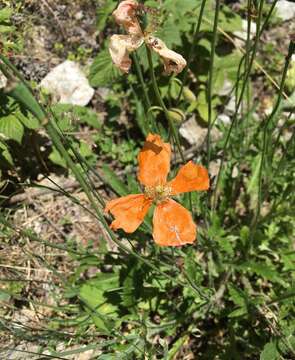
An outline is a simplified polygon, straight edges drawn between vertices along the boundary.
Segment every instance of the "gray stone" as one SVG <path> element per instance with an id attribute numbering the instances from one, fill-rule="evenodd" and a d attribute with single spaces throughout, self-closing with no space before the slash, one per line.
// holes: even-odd
<path id="1" fill-rule="evenodd" d="M 205 140 L 207 133 L 207 128 L 204 128 L 199 125 L 196 121 L 195 117 L 194 116 L 190 118 L 190 119 L 183 123 L 179 129 L 179 131 L 181 135 L 190 145 L 194 145 L 198 147 L 202 146 Z"/>
<path id="2" fill-rule="evenodd" d="M 205 143 L 206 138 L 208 130 L 206 127 L 203 127 L 198 124 L 194 116 L 193 115 L 190 119 L 183 123 L 179 129 L 179 131 L 181 135 L 190 145 L 198 147 L 202 147 Z M 222 134 L 216 127 L 213 127 L 210 132 L 211 136 L 211 141 L 214 142 L 218 141 L 221 138 Z"/>
<path id="3" fill-rule="evenodd" d="M 244 19 L 242 19 L 242 30 L 240 31 L 235 31 L 234 34 L 237 38 L 235 40 L 235 44 L 240 47 L 243 47 L 247 39 L 247 35 L 248 21 Z M 250 40 L 251 38 L 252 40 L 256 33 L 257 27 L 256 23 L 252 21 L 251 23 L 250 30 Z"/>
<path id="4" fill-rule="evenodd" d="M 78 64 L 72 61 L 68 60 L 57 66 L 41 81 L 40 86 L 49 92 L 52 96 L 55 102 L 84 106 L 88 104 L 94 94 L 94 89 L 90 86 L 88 81 L 86 77 L 80 69 Z"/>
<path id="5" fill-rule="evenodd" d="M 282 19 L 284 21 L 290 20 L 294 18 L 295 20 L 295 3 L 290 1 L 283 0 L 279 0 L 276 4 L 275 7 L 276 11 L 276 15 Z"/>

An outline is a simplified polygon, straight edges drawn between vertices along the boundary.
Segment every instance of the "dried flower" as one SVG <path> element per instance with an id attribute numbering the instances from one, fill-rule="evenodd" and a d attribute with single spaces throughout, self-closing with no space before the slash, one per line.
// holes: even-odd
<path id="1" fill-rule="evenodd" d="M 110 40 L 110 54 L 115 65 L 121 70 L 127 74 L 131 65 L 131 59 L 129 58 L 129 54 L 137 49 L 145 42 L 149 48 L 157 53 L 162 59 L 164 63 L 164 74 L 169 75 L 172 73 L 177 74 L 181 72 L 186 65 L 186 60 L 179 54 L 169 49 L 163 41 L 151 35 L 144 35 L 140 27 L 136 14 L 139 7 L 138 1 L 128 0 L 121 2 L 113 13 L 116 22 L 124 28 L 128 35 L 113 35 Z"/>
<path id="2" fill-rule="evenodd" d="M 195 191 L 208 190 L 209 186 L 209 179 L 207 169 L 190 161 L 185 165 L 181 167 L 175 178 L 171 181 L 167 182 L 167 178 L 170 168 L 171 149 L 170 144 L 164 143 L 160 136 L 155 134 L 148 134 L 143 148 L 138 155 L 139 166 L 138 177 L 139 182 L 145 187 L 144 194 L 132 194 L 109 201 L 106 205 L 105 211 L 111 213 L 115 218 L 111 225 L 112 229 L 116 230 L 120 228 L 128 233 L 132 233 L 139 227 L 152 204 L 155 204 L 155 209 L 153 217 L 153 237 L 155 242 L 161 246 L 180 246 L 189 243 L 194 243 L 196 236 L 196 226 L 189 211 L 175 201 L 170 198 L 180 193 Z"/>

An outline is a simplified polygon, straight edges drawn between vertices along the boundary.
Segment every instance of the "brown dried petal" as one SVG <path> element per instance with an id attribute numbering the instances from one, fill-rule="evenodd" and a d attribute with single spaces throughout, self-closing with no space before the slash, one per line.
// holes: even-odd
<path id="1" fill-rule="evenodd" d="M 121 2 L 113 13 L 112 15 L 113 15 L 117 24 L 123 26 L 125 30 L 128 34 L 138 35 L 142 35 L 142 33 L 138 20 L 136 16 L 136 12 L 138 8 L 139 4 L 138 5 L 137 1 L 131 0 L 127 0 Z"/>
<path id="2" fill-rule="evenodd" d="M 141 37 L 129 35 L 113 35 L 110 39 L 109 51 L 114 64 L 123 72 L 128 73 L 132 63 L 129 57 L 129 53 L 136 50 L 143 43 L 143 39 Z"/>
<path id="3" fill-rule="evenodd" d="M 158 38 L 151 36 L 149 36 L 146 40 L 147 45 L 161 57 L 164 63 L 164 74 L 169 75 L 172 73 L 177 74 L 181 72 L 186 65 L 186 60 L 179 54 L 174 51 L 169 49 L 163 41 Z"/>

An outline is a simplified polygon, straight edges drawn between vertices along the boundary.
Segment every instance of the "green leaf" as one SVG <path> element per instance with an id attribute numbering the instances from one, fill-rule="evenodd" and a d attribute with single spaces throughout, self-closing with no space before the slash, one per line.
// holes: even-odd
<path id="1" fill-rule="evenodd" d="M 165 3 L 165 8 L 173 13 L 179 17 L 194 9 L 198 6 L 199 6 L 198 2 L 194 0 L 166 0 Z"/>
<path id="2" fill-rule="evenodd" d="M 65 159 L 63 159 L 58 150 L 53 146 L 52 148 L 52 152 L 50 153 L 49 158 L 53 163 L 64 168 L 67 168 L 67 165 Z"/>
<path id="3" fill-rule="evenodd" d="M 254 158 L 252 160 L 252 165 L 251 163 L 252 170 L 252 174 L 249 178 L 247 182 L 247 186 L 246 188 L 247 194 L 249 194 L 250 195 L 251 209 L 254 209 L 257 203 L 258 192 L 259 184 L 259 175 L 261 163 L 261 154 L 259 154 Z"/>
<path id="4" fill-rule="evenodd" d="M 102 50 L 96 57 L 93 62 L 90 68 L 90 72 L 89 79 L 91 86 L 95 87 L 104 86 L 110 86 L 112 82 L 116 79 L 121 76 L 119 70 L 114 66 L 108 50 Z"/>
<path id="5" fill-rule="evenodd" d="M 203 280 L 203 271 L 200 265 L 198 263 L 197 264 L 195 251 L 191 250 L 189 250 L 185 257 L 184 262 L 184 266 L 186 274 L 190 280 L 192 282 L 197 285 L 201 284 Z"/>
<path id="6" fill-rule="evenodd" d="M 163 25 L 159 31 L 157 31 L 156 35 L 164 41 L 169 48 L 173 45 L 180 45 L 182 44 L 180 30 L 178 29 L 180 28 L 175 26 L 175 22 L 173 18 L 168 18 L 168 19 Z"/>
<path id="7" fill-rule="evenodd" d="M 38 119 L 29 113 L 27 117 L 20 113 L 16 115 L 17 117 L 26 128 L 34 130 L 39 128 L 40 127 L 40 123 L 39 123 Z"/>
<path id="8" fill-rule="evenodd" d="M 0 9 L 0 23 L 6 22 L 9 21 L 11 16 L 12 16 L 13 10 L 10 8 L 6 7 L 2 9 Z"/>
<path id="9" fill-rule="evenodd" d="M 280 359 L 280 355 L 275 344 L 276 343 L 270 342 L 265 345 L 263 350 L 260 355 L 260 360 L 276 360 Z"/>
<path id="10" fill-rule="evenodd" d="M 6 144 L 0 141 L 0 156 L 1 156 L 6 160 L 8 164 L 12 166 L 14 165 L 12 156 L 11 155 L 9 151 L 9 149 Z"/>
<path id="11" fill-rule="evenodd" d="M 242 290 L 231 284 L 231 285 L 228 286 L 228 288 L 230 296 L 230 301 L 231 299 L 234 303 L 234 304 L 239 306 L 240 307 L 245 307 L 246 305 L 246 298 L 247 298 L 245 294 Z"/>
<path id="12" fill-rule="evenodd" d="M 103 165 L 103 176 L 106 183 L 117 193 L 122 196 L 126 195 L 129 193 L 128 188 L 118 177 L 107 165 Z"/>
<path id="13" fill-rule="evenodd" d="M 135 102 L 135 106 L 136 114 L 135 119 L 140 129 L 145 137 L 147 136 L 149 130 L 148 125 L 148 119 L 146 113 L 142 104 L 140 100 L 138 99 L 136 95 Z"/>
<path id="14" fill-rule="evenodd" d="M 113 0 L 105 0 L 99 7 L 97 10 L 97 29 L 100 31 L 102 31 L 105 27 L 108 20 L 110 16 L 117 4 L 117 1 Z"/>
<path id="15" fill-rule="evenodd" d="M 200 118 L 200 120 L 207 124 L 208 122 L 208 115 L 209 117 L 208 110 L 208 105 L 205 91 L 202 91 L 198 94 L 197 99 L 197 110 L 199 114 Z M 213 121 L 216 116 L 216 112 L 213 106 L 212 111 L 212 119 Z M 213 104 L 214 106 L 214 102 L 213 100 Z"/>
<path id="16" fill-rule="evenodd" d="M 240 16 L 236 14 L 229 8 L 225 5 L 223 5 L 222 10 L 220 13 L 219 21 L 219 25 L 222 29 L 224 31 L 229 32 L 233 32 L 238 31 L 242 29 L 242 20 Z"/>
<path id="17" fill-rule="evenodd" d="M 6 116 L 0 118 L 0 135 L 3 135 L 5 139 L 10 140 L 14 140 L 20 144 L 21 144 L 24 133 L 24 128 L 22 124 L 13 114 Z"/>
<path id="18" fill-rule="evenodd" d="M 238 266 L 238 268 L 240 268 L 256 274 L 270 281 L 284 284 L 284 283 L 279 273 L 272 264 L 267 264 L 262 262 L 248 261 L 243 264 Z"/>
<path id="19" fill-rule="evenodd" d="M 80 123 L 84 123 L 89 125 L 97 129 L 101 128 L 102 122 L 101 116 L 97 113 L 89 108 L 76 105 L 66 104 L 57 104 L 52 107 L 52 110 L 58 120 L 59 125 L 61 123 L 68 124 L 69 127 L 71 122 L 75 124 L 79 122 Z"/>
<path id="20" fill-rule="evenodd" d="M 232 311 L 228 316 L 230 318 L 234 318 L 242 316 L 246 314 L 247 314 L 247 309 L 245 308 L 239 308 L 237 309 Z"/>
<path id="21" fill-rule="evenodd" d="M 119 285 L 118 275 L 113 273 L 99 273 L 96 278 L 88 281 L 82 286 L 79 292 L 80 298 L 90 307 L 89 311 L 91 315 L 96 326 L 102 331 L 108 333 L 113 330 L 114 324 L 113 319 L 117 317 L 117 313 L 118 309 L 117 305 L 120 301 L 117 290 Z M 111 298 L 113 294 L 114 298 Z"/>
<path id="22" fill-rule="evenodd" d="M 7 302 L 9 301 L 11 297 L 10 294 L 0 289 L 0 302 Z"/>

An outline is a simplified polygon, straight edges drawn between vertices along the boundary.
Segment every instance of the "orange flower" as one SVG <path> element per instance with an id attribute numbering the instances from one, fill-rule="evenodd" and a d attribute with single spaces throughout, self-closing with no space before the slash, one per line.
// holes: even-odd
<path id="1" fill-rule="evenodd" d="M 109 201 L 106 205 L 105 211 L 110 213 L 115 217 L 110 227 L 115 230 L 120 228 L 128 233 L 132 233 L 139 227 L 152 204 L 156 205 L 153 217 L 153 237 L 156 243 L 161 246 L 180 246 L 189 243 L 193 243 L 196 237 L 196 226 L 189 211 L 169 197 L 182 193 L 194 191 L 208 190 L 209 186 L 209 179 L 207 170 L 203 167 L 195 164 L 191 161 L 181 167 L 178 173 L 174 179 L 167 182 L 167 178 L 170 168 L 171 149 L 170 144 L 164 143 L 159 135 L 153 134 L 148 134 L 144 145 L 138 156 L 139 166 L 138 179 L 145 189 L 143 194 L 132 194 Z"/>
<path id="2" fill-rule="evenodd" d="M 159 56 L 163 59 L 164 65 L 164 74 L 169 75 L 172 73 L 177 74 L 181 72 L 186 65 L 186 60 L 179 54 L 167 48 L 166 44 L 161 40 L 155 37 L 148 35 L 144 35 L 141 29 L 137 18 L 136 13 L 140 6 L 136 0 L 125 0 L 119 3 L 117 8 L 113 13 L 114 18 L 118 25 L 122 25 L 128 35 L 112 35 L 110 41 L 110 45 L 109 49 L 111 57 L 115 65 L 123 72 L 128 73 L 131 65 L 131 59 L 129 58 L 129 54 L 137 49 L 145 42 L 149 48 L 159 54 Z"/>

